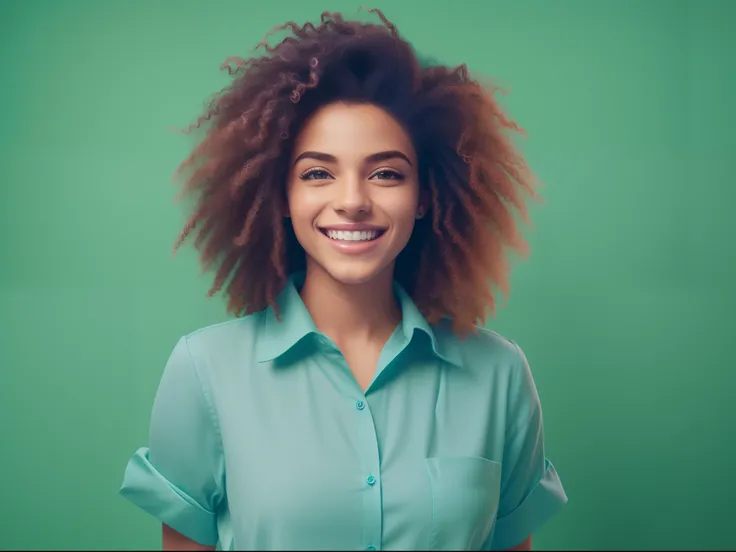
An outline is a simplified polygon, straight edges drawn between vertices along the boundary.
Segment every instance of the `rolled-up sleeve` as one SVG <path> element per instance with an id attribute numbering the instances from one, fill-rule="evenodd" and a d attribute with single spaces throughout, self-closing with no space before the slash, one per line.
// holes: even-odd
<path id="1" fill-rule="evenodd" d="M 165 367 L 153 405 L 148 446 L 140 448 L 129 461 L 126 468 L 120 493 L 134 504 L 185 536 L 203 545 L 214 545 L 218 542 L 217 511 L 224 498 L 224 460 L 219 429 L 206 378 L 198 373 L 188 349 L 186 338 L 182 338 L 176 345 Z"/>
<path id="2" fill-rule="evenodd" d="M 500 500 L 496 525 L 489 549 L 500 550 L 514 547 L 531 535 L 560 510 L 568 500 L 554 466 L 545 456 L 542 410 L 534 381 L 526 357 L 517 346 L 519 357 L 517 368 L 511 380 L 508 397 L 507 426 L 504 449 Z"/>

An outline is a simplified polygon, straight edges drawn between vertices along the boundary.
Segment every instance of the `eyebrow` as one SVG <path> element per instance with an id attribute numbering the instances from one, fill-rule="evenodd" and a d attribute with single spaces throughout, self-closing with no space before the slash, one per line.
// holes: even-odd
<path id="1" fill-rule="evenodd" d="M 397 158 L 405 160 L 410 165 L 412 165 L 410 159 L 403 153 L 397 150 L 389 150 L 371 154 L 364 159 L 368 163 L 372 163 Z M 337 158 L 330 154 L 314 151 L 306 151 L 302 153 L 295 159 L 294 164 L 298 163 L 301 159 L 312 159 L 328 163 L 337 163 Z"/>

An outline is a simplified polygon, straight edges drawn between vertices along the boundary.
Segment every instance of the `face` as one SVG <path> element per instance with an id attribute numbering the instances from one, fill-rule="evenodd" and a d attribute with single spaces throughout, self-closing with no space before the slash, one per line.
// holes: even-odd
<path id="1" fill-rule="evenodd" d="M 421 212 L 416 153 L 409 137 L 397 121 L 384 111 L 374 106 L 336 103 L 323 108 L 313 115 L 296 138 L 287 187 L 289 215 L 297 238 L 307 254 L 307 270 L 323 270 L 337 281 L 347 284 L 362 284 L 393 271 L 395 259 L 406 245 L 412 233 L 416 219 Z"/>

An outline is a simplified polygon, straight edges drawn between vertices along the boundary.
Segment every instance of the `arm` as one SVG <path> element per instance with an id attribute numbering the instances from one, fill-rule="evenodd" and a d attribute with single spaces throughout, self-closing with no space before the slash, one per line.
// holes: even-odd
<path id="1" fill-rule="evenodd" d="M 487 547 L 492 550 L 502 550 L 531 551 L 531 535 L 566 504 L 567 498 L 553 465 L 547 460 L 545 453 L 542 412 L 535 384 L 526 357 L 517 346 L 516 365 L 509 381 L 507 404 L 506 403 L 507 419 L 504 447 L 501 489 L 497 519 L 492 541 Z"/>
<path id="2" fill-rule="evenodd" d="M 163 529 L 163 550 L 211 550 L 218 541 L 217 513 L 219 505 L 225 500 L 225 475 L 224 460 L 218 422 L 209 398 L 211 396 L 207 377 L 201 377 L 190 354 L 186 338 L 182 338 L 172 352 L 163 373 L 152 409 L 149 442 L 149 446 L 140 448 L 129 461 L 126 469 L 121 494 L 165 525 Z"/>
<path id="3" fill-rule="evenodd" d="M 186 537 L 165 524 L 162 524 L 162 551 L 214 551 L 216 547 L 203 545 Z"/>

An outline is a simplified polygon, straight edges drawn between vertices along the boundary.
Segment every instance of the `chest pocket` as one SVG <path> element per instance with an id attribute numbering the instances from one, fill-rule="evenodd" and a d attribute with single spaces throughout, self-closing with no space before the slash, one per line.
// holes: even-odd
<path id="1" fill-rule="evenodd" d="M 425 460 L 432 496 L 432 507 L 431 550 L 479 550 L 492 530 L 496 517 L 500 492 L 501 464 L 479 457 L 434 457 Z"/>

